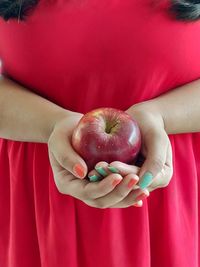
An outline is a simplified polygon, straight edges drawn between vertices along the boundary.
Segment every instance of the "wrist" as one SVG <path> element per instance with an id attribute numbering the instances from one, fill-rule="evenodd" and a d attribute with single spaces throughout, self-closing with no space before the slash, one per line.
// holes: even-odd
<path id="1" fill-rule="evenodd" d="M 47 142 L 47 144 L 49 140 L 53 132 L 54 132 L 58 129 L 63 132 L 68 132 L 69 135 L 69 126 L 72 126 L 75 122 L 75 124 L 79 124 L 78 123 L 83 115 L 82 113 L 75 112 L 67 110 L 62 110 L 64 111 L 59 112 L 56 114 L 55 114 L 53 119 L 51 122 L 51 127 L 49 128 Z"/>
<path id="2" fill-rule="evenodd" d="M 53 114 L 48 114 L 47 124 L 45 128 L 44 135 L 45 144 L 46 143 L 48 143 L 48 141 L 57 124 L 62 121 L 66 119 L 66 121 L 68 117 L 74 113 L 74 112 L 66 110 L 62 108 L 61 108 L 58 110 L 51 113 Z"/>
<path id="3" fill-rule="evenodd" d="M 128 109 L 128 113 L 138 122 L 139 122 L 139 126 L 145 126 L 144 129 L 149 129 L 153 127 L 154 127 L 155 130 L 156 128 L 160 131 L 161 129 L 165 130 L 165 124 L 164 119 L 160 110 L 159 111 L 159 106 L 155 100 L 151 100 L 147 101 L 141 102 L 132 106 Z"/>

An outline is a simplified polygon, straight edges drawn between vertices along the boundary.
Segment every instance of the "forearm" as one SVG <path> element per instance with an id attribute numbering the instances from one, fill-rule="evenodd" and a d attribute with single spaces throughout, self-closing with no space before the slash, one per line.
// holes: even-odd
<path id="1" fill-rule="evenodd" d="M 145 108 L 144 109 L 148 112 L 161 115 L 163 119 L 165 129 L 168 134 L 184 133 L 195 132 L 200 132 L 200 80 L 196 80 L 196 81 L 186 84 L 158 97 L 149 101 L 143 102 L 135 106 L 136 110 Z"/>
<path id="2" fill-rule="evenodd" d="M 14 140 L 19 141 L 38 142 L 45 143 L 47 142 L 56 121 L 68 115 L 68 111 L 41 97 L 29 91 L 25 88 L 21 86 L 2 76 L 1 75 L 0 82 L 0 137 L 2 138 Z"/>

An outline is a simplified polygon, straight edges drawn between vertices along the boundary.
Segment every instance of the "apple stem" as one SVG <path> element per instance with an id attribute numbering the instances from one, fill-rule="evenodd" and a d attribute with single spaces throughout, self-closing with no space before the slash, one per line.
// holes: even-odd
<path id="1" fill-rule="evenodd" d="M 110 125 L 107 121 L 106 124 L 105 132 L 109 134 L 111 133 L 113 128 L 115 128 L 116 125 L 118 125 L 118 123 L 112 124 Z"/>

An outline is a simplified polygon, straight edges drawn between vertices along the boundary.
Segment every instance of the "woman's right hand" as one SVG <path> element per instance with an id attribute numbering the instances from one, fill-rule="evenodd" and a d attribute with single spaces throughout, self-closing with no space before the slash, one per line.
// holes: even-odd
<path id="1" fill-rule="evenodd" d="M 48 145 L 49 157 L 54 176 L 55 183 L 60 193 L 72 196 L 82 201 L 91 207 L 102 208 L 116 207 L 117 208 L 123 208 L 135 205 L 140 207 L 142 204 L 141 200 L 138 205 L 134 197 L 133 190 L 134 185 L 137 183 L 139 178 L 136 174 L 139 170 L 134 169 L 135 167 L 123 176 L 117 173 L 110 173 L 107 177 L 100 181 L 96 182 L 91 182 L 87 179 L 83 179 L 87 177 L 87 166 L 85 161 L 76 153 L 71 144 L 71 139 L 74 129 L 83 115 L 79 113 L 70 112 L 64 119 L 62 119 L 55 124 L 52 132 L 48 141 Z M 132 180 L 131 187 L 128 186 Z"/>

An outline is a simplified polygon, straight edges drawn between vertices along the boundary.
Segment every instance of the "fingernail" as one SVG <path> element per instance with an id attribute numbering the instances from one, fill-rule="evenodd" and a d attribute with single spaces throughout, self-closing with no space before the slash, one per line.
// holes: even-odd
<path id="1" fill-rule="evenodd" d="M 95 169 L 99 174 L 103 176 L 107 176 L 108 175 L 106 171 L 105 171 L 103 167 L 95 167 Z"/>
<path id="2" fill-rule="evenodd" d="M 149 195 L 149 193 L 145 192 L 147 193 L 143 193 L 138 196 L 135 200 L 135 201 L 139 201 L 144 199 L 148 197 Z"/>
<path id="3" fill-rule="evenodd" d="M 84 178 L 85 174 L 85 169 L 82 165 L 78 163 L 79 164 L 75 164 L 73 168 L 73 170 L 74 174 L 80 178 Z"/>
<path id="4" fill-rule="evenodd" d="M 134 206 L 137 207 L 142 207 L 143 205 L 143 201 L 141 200 L 136 203 L 132 205 Z"/>
<path id="5" fill-rule="evenodd" d="M 138 179 L 133 178 L 135 179 L 132 178 L 129 182 L 127 186 L 128 186 L 129 189 L 133 187 L 133 185 L 137 183 Z"/>
<path id="6" fill-rule="evenodd" d="M 137 185 L 136 184 L 133 188 L 134 190 L 139 189 L 141 188 Z"/>
<path id="7" fill-rule="evenodd" d="M 112 166 L 108 166 L 108 168 L 111 172 L 115 173 L 119 173 L 119 170 L 116 168 Z"/>
<path id="8" fill-rule="evenodd" d="M 153 179 L 153 176 L 151 172 L 146 172 L 142 177 L 139 183 L 140 188 L 143 189 L 149 186 L 151 183 Z"/>
<path id="9" fill-rule="evenodd" d="M 120 183 L 122 179 L 115 179 L 112 183 L 113 187 L 114 187 Z"/>
<path id="10" fill-rule="evenodd" d="M 90 175 L 92 176 L 88 176 L 90 181 L 92 182 L 96 182 L 96 181 L 100 180 L 100 177 L 96 175 Z"/>

